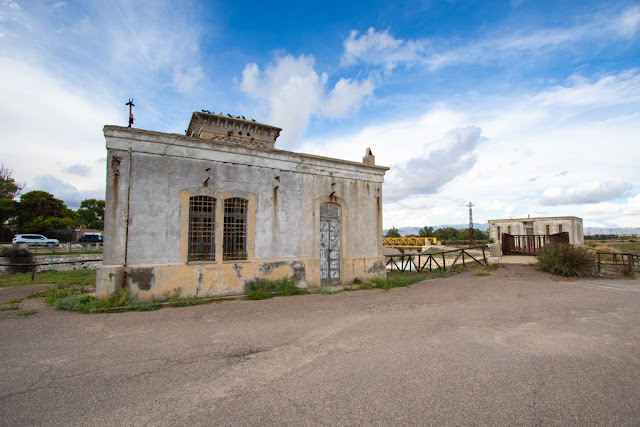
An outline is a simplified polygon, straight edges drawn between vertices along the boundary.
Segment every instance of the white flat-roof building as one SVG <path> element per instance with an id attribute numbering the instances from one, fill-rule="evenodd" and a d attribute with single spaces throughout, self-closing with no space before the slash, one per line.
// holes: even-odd
<path id="1" fill-rule="evenodd" d="M 569 242 L 572 244 L 584 244 L 583 221 L 580 217 L 569 216 L 563 217 L 520 218 L 512 219 L 501 219 L 489 220 L 489 237 L 501 243 L 502 233 L 514 235 L 550 235 L 565 232 L 569 232 Z"/>

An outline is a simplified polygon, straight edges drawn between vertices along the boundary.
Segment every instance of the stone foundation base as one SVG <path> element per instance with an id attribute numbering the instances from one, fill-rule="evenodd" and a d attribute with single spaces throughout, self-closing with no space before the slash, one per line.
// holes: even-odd
<path id="1" fill-rule="evenodd" d="M 204 297 L 227 296 L 244 294 L 245 283 L 260 278 L 271 280 L 277 280 L 287 277 L 292 277 L 300 288 L 314 288 L 320 286 L 320 259 L 289 259 L 284 260 L 231 261 L 227 262 L 124 266 L 103 266 L 97 269 L 96 286 L 96 295 L 104 297 L 115 292 L 119 289 L 128 289 L 142 300 L 146 300 L 152 297 L 160 297 L 167 292 L 171 294 L 176 289 L 180 288 L 182 297 Z M 341 270 L 341 284 L 352 283 L 356 278 L 362 281 L 377 277 L 386 277 L 385 261 L 384 257 L 372 257 L 368 258 L 350 258 L 342 259 Z"/>

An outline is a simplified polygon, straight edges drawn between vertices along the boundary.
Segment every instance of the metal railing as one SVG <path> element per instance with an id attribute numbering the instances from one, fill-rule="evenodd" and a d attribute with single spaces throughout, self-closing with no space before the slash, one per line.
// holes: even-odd
<path id="1" fill-rule="evenodd" d="M 424 270 L 428 267 L 430 272 L 434 270 L 433 263 L 438 271 L 449 272 L 456 264 L 460 259 L 463 266 L 466 266 L 465 256 L 469 258 L 473 261 L 481 265 L 487 265 L 486 252 L 485 254 L 486 246 L 476 246 L 471 248 L 464 248 L 445 251 L 431 254 L 404 255 L 384 255 L 388 260 L 386 264 L 393 271 L 395 266 L 396 270 L 404 272 L 409 271 L 415 271 L 420 272 Z M 471 254 L 468 251 L 474 249 L 482 251 L 482 261 L 478 260 Z M 459 253 L 448 266 L 447 264 L 447 254 L 452 254 Z M 449 255 L 449 259 L 453 258 Z"/>
<path id="2" fill-rule="evenodd" d="M 514 235 L 507 233 L 502 233 L 501 237 L 502 251 L 503 255 L 515 254 L 520 255 L 537 255 L 547 244 L 569 244 L 569 232 L 563 232 L 550 235 Z"/>
<path id="3" fill-rule="evenodd" d="M 48 246 L 26 245 L 27 244 L 19 245 L 14 245 L 11 243 L 0 243 L 0 248 L 23 247 L 31 252 L 35 254 L 51 253 L 55 254 L 60 253 L 87 252 L 102 252 L 103 248 L 103 244 L 91 243 L 80 243 L 70 242 L 68 243 L 62 243 L 58 246 Z"/>

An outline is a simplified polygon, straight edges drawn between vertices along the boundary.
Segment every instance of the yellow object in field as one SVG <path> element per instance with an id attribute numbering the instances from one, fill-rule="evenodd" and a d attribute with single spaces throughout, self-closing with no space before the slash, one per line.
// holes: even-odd
<path id="1" fill-rule="evenodd" d="M 398 238 L 392 237 L 383 238 L 383 246 L 388 247 L 411 248 L 421 248 L 428 245 L 432 244 L 436 244 L 436 237 L 402 237 Z"/>

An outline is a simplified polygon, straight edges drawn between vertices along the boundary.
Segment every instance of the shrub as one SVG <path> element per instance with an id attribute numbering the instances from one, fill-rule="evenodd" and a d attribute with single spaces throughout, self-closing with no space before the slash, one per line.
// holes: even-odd
<path id="1" fill-rule="evenodd" d="M 8 259 L 10 266 L 8 268 L 8 272 L 13 274 L 18 273 L 23 273 L 30 272 L 34 263 L 34 261 L 32 253 L 26 249 L 16 248 L 12 247 L 4 249 L 4 250 L 2 255 Z"/>
<path id="2" fill-rule="evenodd" d="M 567 277 L 581 277 L 593 275 L 596 268 L 596 262 L 595 258 L 586 248 L 575 246 L 568 244 L 562 244 L 560 245 L 547 245 L 537 257 L 541 269 L 550 273 L 560 275 Z"/>
<path id="3" fill-rule="evenodd" d="M 307 293 L 306 289 L 296 287 L 294 278 L 288 277 L 282 279 L 273 281 L 260 278 L 245 283 L 245 292 L 247 299 L 256 300 L 265 299 L 269 298 L 273 295 L 279 296 L 302 295 Z"/>

